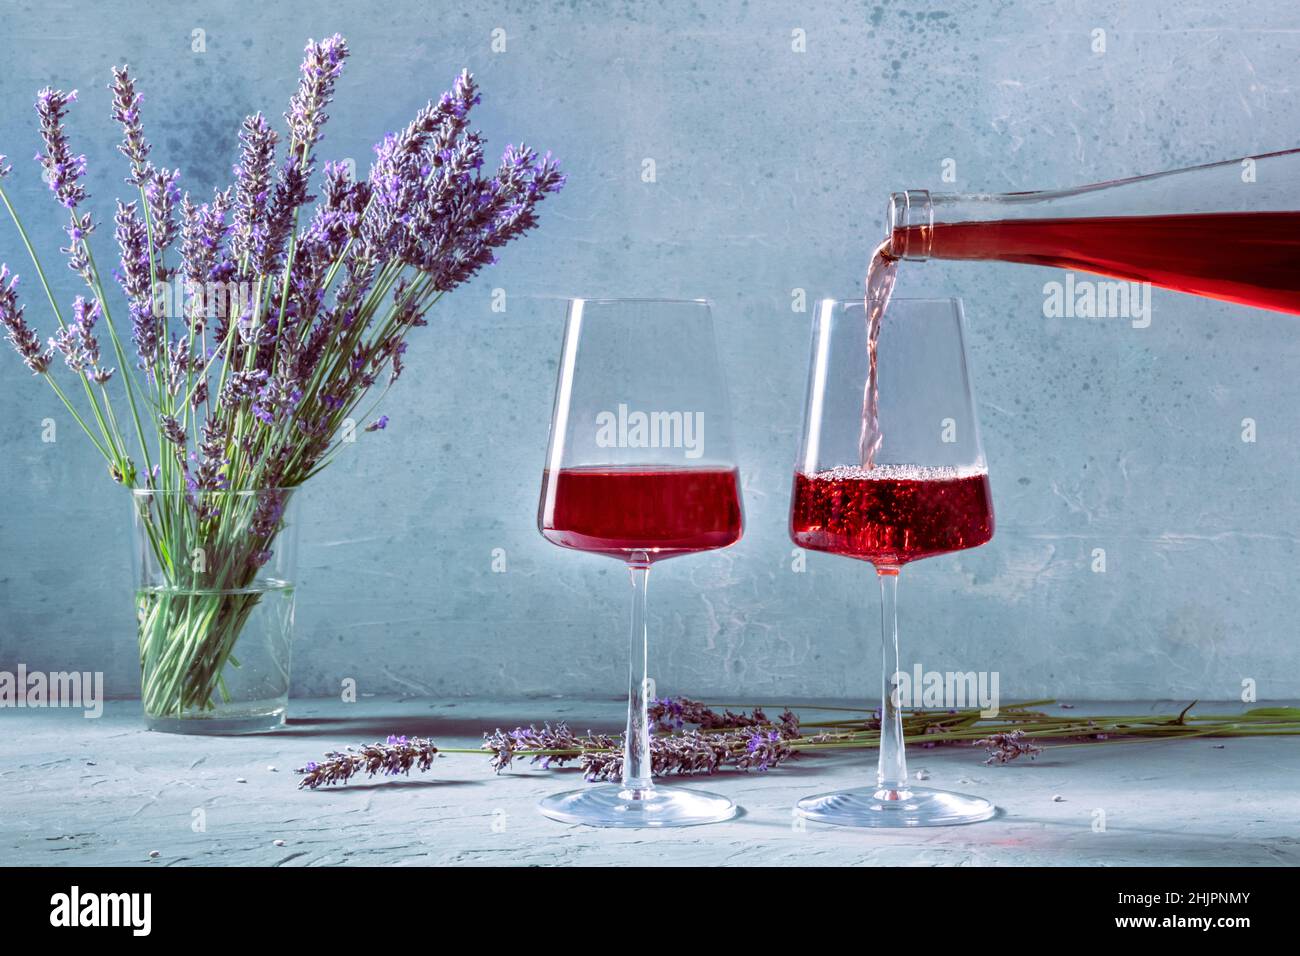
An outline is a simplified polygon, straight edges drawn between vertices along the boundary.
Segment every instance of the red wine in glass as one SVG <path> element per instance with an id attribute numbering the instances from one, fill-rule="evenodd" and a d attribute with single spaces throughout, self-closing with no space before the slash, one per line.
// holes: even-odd
<path id="1" fill-rule="evenodd" d="M 727 547 L 741 538 L 743 521 L 738 470 L 734 468 L 635 466 L 579 466 L 544 472 L 538 524 L 543 536 L 559 546 L 621 558 L 640 551 L 652 562 L 681 555 Z"/>
<path id="2" fill-rule="evenodd" d="M 791 538 L 801 547 L 864 560 L 877 566 L 898 567 L 911 561 L 981 545 L 992 539 L 994 520 L 988 476 L 985 471 L 953 468 L 885 466 L 872 468 L 840 467 L 811 475 L 795 474 L 791 511 Z"/>

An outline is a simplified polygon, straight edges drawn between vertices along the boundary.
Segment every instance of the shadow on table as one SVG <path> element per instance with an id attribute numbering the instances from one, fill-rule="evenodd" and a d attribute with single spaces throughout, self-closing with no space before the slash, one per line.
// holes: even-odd
<path id="1" fill-rule="evenodd" d="M 378 776 L 372 781 L 362 777 L 360 783 L 354 780 L 344 784 L 329 786 L 322 786 L 314 790 L 304 790 L 305 793 L 318 794 L 338 794 L 362 792 L 380 789 L 391 792 L 406 789 L 429 788 L 441 788 L 484 785 L 485 781 L 477 780 L 455 780 L 428 778 L 411 778 Z"/>
<path id="2" fill-rule="evenodd" d="M 421 715 L 397 716 L 362 716 L 346 718 L 324 717 L 306 717 L 290 718 L 285 727 L 276 731 L 275 736 L 307 736 L 356 738 L 356 743 L 382 740 L 393 734 L 434 738 L 471 738 L 479 741 L 484 733 L 534 724 L 540 727 L 543 722 L 535 714 L 516 714 L 511 715 L 474 717 Z M 602 733 L 622 733 L 623 726 L 598 721 L 589 723 L 570 723 L 570 728 L 580 733 L 590 730 Z"/>

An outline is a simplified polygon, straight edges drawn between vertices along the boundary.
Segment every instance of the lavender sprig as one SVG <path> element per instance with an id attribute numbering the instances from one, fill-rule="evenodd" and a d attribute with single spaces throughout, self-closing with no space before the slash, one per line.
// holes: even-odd
<path id="1" fill-rule="evenodd" d="M 758 731 L 740 729 L 721 732 L 707 732 L 692 730 L 650 738 L 651 773 L 653 777 L 703 775 L 711 775 L 729 769 L 741 771 L 765 771 L 779 765 L 796 752 L 778 730 Z M 622 775 L 624 753 L 620 736 L 613 748 L 594 748 L 582 751 L 581 765 L 585 778 L 590 782 L 619 780 Z"/>
<path id="2" fill-rule="evenodd" d="M 652 774 L 657 777 L 672 775 L 711 775 L 727 769 L 762 772 L 778 766 L 796 753 L 781 730 L 770 728 L 762 730 L 744 729 L 710 733 L 693 730 L 651 739 Z M 491 753 L 490 765 L 499 772 L 509 769 L 515 759 L 528 757 L 534 766 L 547 770 L 578 761 L 586 779 L 592 782 L 619 779 L 623 768 L 622 736 L 594 733 L 575 735 L 564 722 L 485 733 L 481 752 Z M 426 739 L 389 736 L 386 742 L 328 752 L 322 762 L 311 762 L 296 771 L 304 776 L 298 787 L 311 789 L 345 783 L 364 769 L 369 775 L 407 773 L 414 764 L 426 771 L 439 749 Z"/>
<path id="3" fill-rule="evenodd" d="M 128 66 L 112 67 L 114 81 L 110 88 L 114 94 L 112 116 L 123 127 L 123 141 L 117 148 L 131 162 L 131 174 L 125 181 L 142 189 L 149 180 L 151 168 L 148 158 L 152 148 L 143 135 L 140 107 L 143 98 L 136 91 Z"/>
<path id="4" fill-rule="evenodd" d="M 80 276 L 88 287 L 95 289 L 95 278 L 92 271 L 88 250 L 87 240 L 96 226 L 90 213 L 79 214 L 74 210 L 70 212 L 68 225 L 63 228 L 69 239 L 68 246 L 59 248 L 61 252 L 68 257 L 68 267 Z"/>
<path id="5" fill-rule="evenodd" d="M 158 361 L 160 344 L 163 339 L 163 323 L 154 308 L 147 225 L 138 214 L 136 202 L 122 203 L 119 199 L 115 219 L 115 237 L 118 243 L 120 270 L 117 274 L 119 284 L 127 297 L 132 326 L 132 337 L 140 360 L 139 367 L 149 373 L 153 373 Z"/>
<path id="6" fill-rule="evenodd" d="M 68 267 L 80 275 L 87 284 L 93 286 L 85 240 L 95 228 L 90 213 L 79 215 L 76 207 L 89 196 L 81 180 L 86 170 L 85 155 L 73 155 L 64 124 L 69 105 L 77 100 L 77 92 L 65 93 L 60 90 L 45 88 L 38 93 L 35 107 L 40 121 L 40 133 L 46 152 L 35 157 L 44 170 L 44 178 L 61 205 L 69 210 L 69 223 L 64 229 L 69 238 L 69 245 L 60 249 L 68 258 Z"/>
<path id="7" fill-rule="evenodd" d="M 341 74 L 349 52 L 346 40 L 338 33 L 320 42 L 309 40 L 306 45 L 304 59 L 301 66 L 299 87 L 291 101 L 290 108 L 285 117 L 290 129 L 293 143 L 308 152 L 321 138 L 321 129 L 328 118 L 325 109 L 333 97 L 335 83 Z"/>
<path id="8" fill-rule="evenodd" d="M 211 202 L 195 206 L 186 194 L 182 200 L 181 258 L 184 277 L 197 288 L 229 278 L 227 271 L 229 264 L 223 255 L 224 243 L 229 230 L 225 216 L 230 206 L 230 189 L 215 191 Z"/>
<path id="9" fill-rule="evenodd" d="M 187 441 L 185 429 L 176 417 L 169 415 L 161 415 L 160 420 L 160 429 L 165 439 L 178 447 L 178 454 L 182 454 Z"/>
<path id="10" fill-rule="evenodd" d="M 260 262 L 265 246 L 274 154 L 278 136 L 260 112 L 245 119 L 240 136 L 241 146 L 241 162 L 235 169 L 235 209 L 231 239 L 232 253 L 237 262 Z"/>
<path id="11" fill-rule="evenodd" d="M 229 459 L 226 455 L 227 437 L 224 423 L 219 417 L 210 416 L 202 427 L 197 454 L 191 456 L 197 467 L 191 471 L 187 481 L 187 487 L 191 492 L 220 490 L 226 488 L 228 484 L 223 470 L 229 463 Z"/>
<path id="12" fill-rule="evenodd" d="M 73 320 L 49 340 L 50 346 L 61 353 L 68 368 L 75 372 L 85 374 L 87 378 L 101 385 L 106 384 L 116 369 L 101 367 L 99 344 L 93 332 L 95 324 L 101 313 L 100 305 L 96 300 L 88 305 L 84 297 L 78 296 L 73 304 Z"/>
<path id="13" fill-rule="evenodd" d="M 1191 705 L 1173 716 L 1152 715 L 1081 718 L 1051 716 L 1028 708 L 1056 702 L 1045 700 L 1007 705 L 999 716 L 985 719 L 978 708 L 908 712 L 904 727 L 909 737 L 935 729 L 943 744 L 983 745 L 996 750 L 987 763 L 1002 763 L 1043 750 L 1028 735 L 1076 741 L 1059 747 L 1103 745 L 1106 741 L 1263 735 L 1300 735 L 1300 707 L 1258 708 L 1232 715 L 1190 715 Z M 730 770 L 763 772 L 800 754 L 822 750 L 834 753 L 879 747 L 879 727 L 864 729 L 869 722 L 861 718 L 803 723 L 820 731 L 811 735 L 801 734 L 799 717 L 788 709 L 777 724 L 707 732 L 695 729 L 658 735 L 651 738 L 653 776 L 709 774 Z M 618 780 L 622 774 L 623 736 L 595 733 L 576 735 L 562 722 L 486 732 L 482 746 L 476 750 L 443 748 L 436 752 L 490 755 L 490 765 L 499 772 L 509 769 L 514 760 L 528 758 L 541 769 L 561 768 L 577 760 L 589 781 Z M 310 786 L 345 782 L 355 771 L 357 751 L 330 752 L 326 764 L 310 763 L 298 773 L 312 774 Z M 371 758 L 383 766 L 387 747 L 399 747 L 406 738 L 390 737 L 387 745 L 373 744 Z M 699 715 L 712 709 L 687 698 L 666 698 L 656 703 L 675 700 Z M 977 728 L 982 721 L 1010 729 L 988 734 Z"/>
<path id="14" fill-rule="evenodd" d="M 799 739 L 798 718 L 787 710 L 780 725 L 748 726 L 719 731 L 688 730 L 654 735 L 650 741 L 652 776 L 712 774 L 728 769 L 743 771 L 763 771 L 779 765 L 795 753 L 790 742 Z M 622 735 L 591 733 L 576 736 L 564 722 L 553 725 L 548 723 L 539 728 L 533 725 L 485 734 L 482 749 L 493 754 L 492 767 L 499 772 L 506 770 L 517 757 L 530 757 L 545 770 L 578 759 L 587 780 L 592 781 L 618 779 L 621 775 L 624 755 Z"/>
<path id="15" fill-rule="evenodd" d="M 88 196 L 80 180 L 86 169 L 85 156 L 72 154 L 64 125 L 68 105 L 76 101 L 77 90 L 68 93 L 47 87 L 37 93 L 36 108 L 40 121 L 40 132 L 46 151 L 36 157 L 44 169 L 45 177 L 51 191 L 55 193 L 60 204 L 71 210 Z"/>
<path id="16" fill-rule="evenodd" d="M 163 254 L 171 247 L 179 232 L 175 210 L 182 197 L 179 185 L 179 171 L 158 169 L 150 171 L 150 178 L 144 189 L 145 197 L 153 230 L 152 238 L 155 262 L 155 281 L 166 281 L 170 274 L 162 264 Z"/>
<path id="17" fill-rule="evenodd" d="M 421 771 L 428 771 L 439 751 L 432 741 L 421 737 L 391 736 L 383 743 L 374 743 L 355 749 L 349 746 L 342 751 L 329 751 L 321 762 L 310 762 L 294 772 L 303 775 L 298 785 L 300 789 L 315 789 L 319 787 L 346 783 L 362 771 L 370 778 L 380 774 L 387 776 L 408 775 L 413 767 Z"/>
<path id="18" fill-rule="evenodd" d="M 10 274 L 7 267 L 0 263 L 0 323 L 7 332 L 6 338 L 12 345 L 33 374 L 43 374 L 48 370 L 53 352 L 53 347 L 42 349 L 40 337 L 25 320 L 23 307 L 17 299 L 18 276 Z"/>
<path id="19" fill-rule="evenodd" d="M 493 733 L 485 733 L 482 749 L 492 753 L 491 767 L 498 772 L 508 769 L 517 754 L 532 755 L 532 763 L 546 770 L 553 766 L 561 766 L 577 757 L 584 747 L 593 737 L 589 734 L 586 741 L 572 732 L 564 721 L 553 725 L 547 722 L 540 729 L 534 725 L 503 731 L 499 728 Z M 607 742 L 613 747 L 613 738 L 602 737 L 599 742 Z"/>
<path id="20" fill-rule="evenodd" d="M 729 708 L 719 713 L 701 702 L 684 697 L 655 698 L 648 707 L 648 717 L 655 732 L 669 732 L 682 729 L 686 724 L 693 724 L 704 730 L 717 730 L 761 726 L 773 723 L 761 707 L 756 707 L 749 713 L 733 713 Z M 789 736 L 798 736 L 798 717 L 787 708 L 778 718 L 776 722 L 791 731 Z"/>

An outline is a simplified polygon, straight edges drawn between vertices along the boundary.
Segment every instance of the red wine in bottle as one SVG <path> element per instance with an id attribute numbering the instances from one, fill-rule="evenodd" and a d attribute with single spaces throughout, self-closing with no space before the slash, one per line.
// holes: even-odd
<path id="1" fill-rule="evenodd" d="M 545 538 L 560 546 L 626 559 L 633 552 L 645 552 L 652 562 L 690 553 L 727 547 L 741 538 L 743 521 L 738 469 L 703 468 L 667 468 L 652 466 L 587 466 L 544 471 L 539 526 Z"/>
<path id="2" fill-rule="evenodd" d="M 1181 292 L 1300 315 L 1300 211 L 1256 211 L 1065 218 L 1029 218 L 944 222 L 894 227 L 889 244 L 900 256 L 910 249 L 924 250 L 927 258 L 1015 262 L 1081 270 L 1120 279 L 1149 283 Z"/>
<path id="3" fill-rule="evenodd" d="M 791 538 L 801 547 L 864 560 L 880 567 L 898 567 L 908 562 L 945 553 L 977 547 L 991 540 L 995 527 L 987 472 L 980 470 L 899 465 L 879 465 L 872 468 L 842 467 L 809 475 L 795 474 L 791 513 Z"/>

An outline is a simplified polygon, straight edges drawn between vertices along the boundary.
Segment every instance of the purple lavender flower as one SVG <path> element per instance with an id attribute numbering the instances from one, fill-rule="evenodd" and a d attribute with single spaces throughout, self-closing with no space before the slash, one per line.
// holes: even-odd
<path id="1" fill-rule="evenodd" d="M 656 731 L 680 730 L 685 724 L 696 724 L 703 730 L 722 730 L 764 726 L 772 723 L 761 707 L 757 707 L 750 713 L 734 713 L 728 708 L 720 714 L 701 702 L 685 697 L 666 697 L 653 699 L 648 708 L 648 715 Z M 793 738 L 798 736 L 798 718 L 787 708 L 779 717 L 776 725 Z"/>
<path id="2" fill-rule="evenodd" d="M 365 427 L 365 432 L 372 432 L 385 429 L 388 423 L 388 415 L 381 415 Z"/>
<path id="3" fill-rule="evenodd" d="M 100 367 L 100 348 L 92 329 L 101 313 L 100 305 L 96 300 L 88 305 L 83 297 L 78 296 L 73 303 L 73 320 L 49 340 L 51 346 L 62 354 L 68 368 L 77 373 L 83 373 L 98 384 L 105 384 L 112 376 L 114 369 Z"/>
<path id="4" fill-rule="evenodd" d="M 462 186 L 472 185 L 470 174 L 481 165 L 481 136 L 466 132 L 469 111 L 480 99 L 475 82 L 467 70 L 461 72 L 450 91 L 435 104 L 429 103 L 402 132 L 389 135 L 375 147 L 376 157 L 370 176 L 373 205 L 364 224 L 366 238 L 371 250 L 389 256 L 400 256 L 403 249 L 411 251 L 419 247 L 418 227 L 421 207 L 427 207 L 435 190 L 434 176 L 459 181 Z M 454 169 L 447 169 L 449 161 L 458 155 L 464 160 Z"/>
<path id="5" fill-rule="evenodd" d="M 217 279 L 222 257 L 222 247 L 229 229 L 225 220 L 226 213 L 230 206 L 230 189 L 222 191 L 215 191 L 211 202 L 196 206 L 191 203 L 187 194 L 183 199 L 182 212 L 183 219 L 181 253 L 185 278 L 199 286 Z"/>
<path id="6" fill-rule="evenodd" d="M 316 198 L 308 194 L 308 172 L 292 155 L 284 161 L 279 172 L 271 201 L 265 215 L 265 223 L 252 247 L 251 269 L 255 274 L 270 275 L 279 271 L 288 241 L 294 225 L 296 212 L 302 206 Z"/>
<path id="7" fill-rule="evenodd" d="M 655 698 L 648 707 L 648 716 L 652 726 L 652 732 L 670 732 L 683 729 L 685 722 L 685 698 L 664 697 L 666 698 Z"/>
<path id="8" fill-rule="evenodd" d="M 773 727 L 759 730 L 743 728 L 708 732 L 695 729 L 653 736 L 650 741 L 652 776 L 711 774 L 726 768 L 763 771 L 775 767 L 794 755 L 794 750 L 782 729 Z M 548 723 L 540 729 L 532 725 L 484 735 L 483 749 L 493 753 L 492 766 L 499 772 L 507 769 L 517 757 L 532 756 L 532 763 L 546 769 L 577 759 L 589 781 L 616 780 L 621 776 L 623 761 L 623 737 L 589 732 L 581 736 L 573 734 L 564 722 L 553 726 Z"/>
<path id="9" fill-rule="evenodd" d="M 411 738 L 390 736 L 386 742 L 369 744 L 356 749 L 349 747 L 341 751 L 329 751 L 322 762 L 312 761 L 294 771 L 303 776 L 298 785 L 300 789 L 316 789 L 321 786 L 345 784 L 353 777 L 363 772 L 370 777 L 382 774 L 386 776 L 409 775 L 413 768 L 422 772 L 429 771 L 439 751 L 435 744 L 427 738 L 415 737 Z"/>
<path id="10" fill-rule="evenodd" d="M 24 307 L 19 303 L 17 295 L 18 276 L 10 274 L 8 267 L 0 263 L 0 323 L 7 332 L 6 337 L 34 374 L 42 374 L 48 370 L 52 356 L 52 347 L 42 350 L 40 337 L 27 323 L 24 317 Z"/>
<path id="11" fill-rule="evenodd" d="M 310 39 L 306 45 L 304 59 L 301 65 L 299 87 L 291 101 L 289 111 L 285 114 L 295 151 L 302 149 L 308 156 L 311 149 L 321 138 L 320 130 L 328 118 L 324 110 L 333 98 L 334 86 L 343 69 L 349 50 L 345 39 L 338 33 L 319 42 Z"/>
<path id="12" fill-rule="evenodd" d="M 181 251 L 181 273 L 186 284 L 187 319 L 196 335 L 203 332 L 207 318 L 215 314 L 217 303 L 216 287 L 209 295 L 209 284 L 225 281 L 233 271 L 233 266 L 224 255 L 223 247 L 228 228 L 225 219 L 230 200 L 230 190 L 215 191 L 212 202 L 195 206 L 186 194 L 182 202 Z"/>
<path id="13" fill-rule="evenodd" d="M 147 159 L 152 148 L 144 138 L 141 121 L 140 106 L 143 97 L 135 91 L 134 80 L 130 77 L 128 66 L 112 67 L 114 81 L 110 88 L 114 95 L 112 116 L 122 126 L 124 135 L 123 141 L 117 148 L 131 163 L 131 175 L 126 181 L 143 189 L 149 179 L 151 167 Z"/>
<path id="14" fill-rule="evenodd" d="M 309 182 L 315 165 L 314 146 L 321 138 L 321 130 L 328 117 L 324 109 L 332 99 L 335 84 L 342 71 L 348 52 L 346 41 L 339 34 L 319 42 L 308 40 L 300 73 L 300 83 L 285 116 L 290 129 L 289 154 L 280 167 L 259 240 L 252 243 L 252 272 L 261 275 L 278 274 L 285 264 L 283 260 L 300 209 L 315 199 L 308 192 Z M 313 287 L 309 275 L 323 275 L 327 250 L 335 244 L 321 231 L 341 226 L 355 230 L 356 222 L 350 223 L 327 203 L 313 223 L 316 231 L 308 230 L 288 267 L 296 273 L 291 284 L 295 291 L 310 300 Z M 284 318 L 297 321 L 319 303 L 294 300 L 292 310 L 285 309 Z"/>
<path id="15" fill-rule="evenodd" d="M 696 730 L 666 736 L 657 736 L 651 739 L 651 776 L 710 774 L 717 773 L 733 755 L 733 750 L 740 742 L 725 734 L 706 734 Z M 582 751 L 581 767 L 587 780 L 592 782 L 614 780 L 621 778 L 624 757 L 621 737 L 611 742 L 615 745 L 608 748 L 600 747 Z"/>
<path id="16" fill-rule="evenodd" d="M 238 371 L 230 374 L 220 397 L 220 404 L 224 407 L 233 408 L 246 399 L 257 394 L 267 379 L 268 373 L 264 370 L 257 369 L 249 371 Z"/>
<path id="17" fill-rule="evenodd" d="M 752 769 L 762 772 L 776 766 L 793 752 L 786 742 L 780 731 L 774 729 L 766 731 L 761 730 L 753 734 L 746 743 L 744 755 L 737 759 L 737 766 L 741 769 Z"/>
<path id="18" fill-rule="evenodd" d="M 540 728 L 533 725 L 526 727 L 517 727 L 509 731 L 497 730 L 492 734 L 485 733 L 482 749 L 494 753 L 490 765 L 499 773 L 509 768 L 517 754 L 532 755 L 531 763 L 547 770 L 554 766 L 561 766 L 577 757 L 590 737 L 580 738 L 573 734 L 565 722 L 554 724 L 546 723 Z M 612 738 L 606 738 L 612 748 L 614 743 Z"/>
<path id="19" fill-rule="evenodd" d="M 285 512 L 287 492 L 278 488 L 271 487 L 263 490 L 257 494 L 257 504 L 249 525 L 249 532 L 254 539 L 269 538 L 277 531 Z"/>
<path id="20" fill-rule="evenodd" d="M 147 226 L 137 214 L 137 204 L 118 201 L 115 219 L 115 234 L 120 250 L 120 270 L 117 274 L 118 281 L 129 301 L 132 324 L 132 336 L 141 360 L 140 367 L 151 372 L 157 363 L 162 331 L 161 317 L 155 314 L 151 293 L 152 282 L 149 259 Z"/>
<path id="21" fill-rule="evenodd" d="M 198 466 L 190 477 L 189 486 L 191 491 L 217 490 L 226 488 L 228 483 L 225 475 L 221 470 L 229 463 L 225 455 L 227 440 L 227 426 L 219 416 L 208 415 L 200 432 L 198 451 Z"/>
<path id="22" fill-rule="evenodd" d="M 128 311 L 131 319 L 132 335 L 140 360 L 137 366 L 152 375 L 157 366 L 159 346 L 162 340 L 160 322 L 158 317 L 154 315 L 151 305 L 147 302 L 131 304 Z"/>
<path id="23" fill-rule="evenodd" d="M 235 210 L 233 220 L 231 245 L 234 258 L 240 262 L 257 260 L 264 247 L 275 147 L 278 137 L 260 112 L 245 119 L 240 137 L 242 146 L 241 163 L 235 167 L 236 183 Z"/>
<path id="24" fill-rule="evenodd" d="M 147 229 L 145 223 L 137 214 L 136 202 L 123 203 L 118 200 L 115 218 L 115 237 L 119 243 L 121 271 L 118 275 L 119 283 L 130 300 L 136 300 L 149 297 L 151 280 L 149 266 Z"/>
<path id="25" fill-rule="evenodd" d="M 333 331 L 339 314 L 326 309 L 324 280 L 349 243 L 359 237 L 362 215 L 369 201 L 369 183 L 353 183 L 347 167 L 343 164 L 325 164 L 324 202 L 319 203 L 308 227 L 298 236 L 294 260 L 290 265 L 290 297 L 286 314 L 293 333 L 281 339 L 281 350 L 285 357 L 297 365 L 300 377 L 308 377 Z M 353 281 L 362 262 L 359 256 L 349 256 L 347 261 L 348 273 L 338 301 L 351 305 L 356 289 Z M 312 324 L 323 311 L 323 321 Z"/>
<path id="26" fill-rule="evenodd" d="M 197 361 L 191 352 L 189 336 L 182 336 L 178 339 L 174 339 L 167 347 L 166 386 L 168 394 L 173 397 L 177 396 L 185 386 L 188 373 L 197 367 Z"/>
<path id="27" fill-rule="evenodd" d="M 160 427 L 162 434 L 165 439 L 183 450 L 187 441 L 185 429 L 175 417 L 170 415 L 161 415 L 160 420 Z"/>
<path id="28" fill-rule="evenodd" d="M 256 393 L 251 409 L 253 415 L 265 424 L 271 425 L 291 414 L 302 396 L 301 384 L 282 371 L 268 378 Z"/>
<path id="29" fill-rule="evenodd" d="M 360 235 L 361 216 L 369 202 L 371 191 L 370 182 L 363 180 L 359 182 L 353 181 L 347 165 L 342 163 L 327 163 L 324 168 L 324 202 L 321 207 L 321 212 L 337 216 L 336 224 L 346 228 L 349 239 Z"/>
<path id="30" fill-rule="evenodd" d="M 87 250 L 87 240 L 95 227 L 91 213 L 80 215 L 75 210 L 70 212 L 69 223 L 64 229 L 69 239 L 69 246 L 59 248 L 68 258 L 68 267 L 78 274 L 88 286 L 94 287 L 94 278 L 91 271 L 89 256 Z"/>
<path id="31" fill-rule="evenodd" d="M 151 170 L 149 181 L 144 188 L 145 196 L 153 231 L 152 238 L 156 263 L 157 280 L 162 281 L 168 277 L 161 264 L 163 254 L 173 243 L 179 231 L 175 215 L 175 207 L 182 198 L 178 183 L 180 172 L 166 169 Z"/>
<path id="32" fill-rule="evenodd" d="M 539 156 L 527 146 L 507 147 L 495 177 L 482 177 L 483 145 L 481 135 L 467 130 L 468 112 L 479 98 L 472 76 L 463 72 L 450 92 L 434 107 L 427 107 L 403 133 L 388 137 L 376 147 L 376 159 L 371 172 L 372 195 L 378 200 L 364 228 L 371 246 L 432 276 L 434 289 L 447 292 L 495 261 L 496 249 L 536 226 L 536 204 L 565 183 L 551 155 Z"/>
<path id="33" fill-rule="evenodd" d="M 76 90 L 69 93 L 47 87 L 38 92 L 35 108 L 40 118 L 40 131 L 46 154 L 36 156 L 44 170 L 49 187 L 64 207 L 73 209 L 88 196 L 80 180 L 85 171 L 85 155 L 73 155 L 69 144 L 63 122 L 67 114 L 67 106 L 76 100 Z"/>

